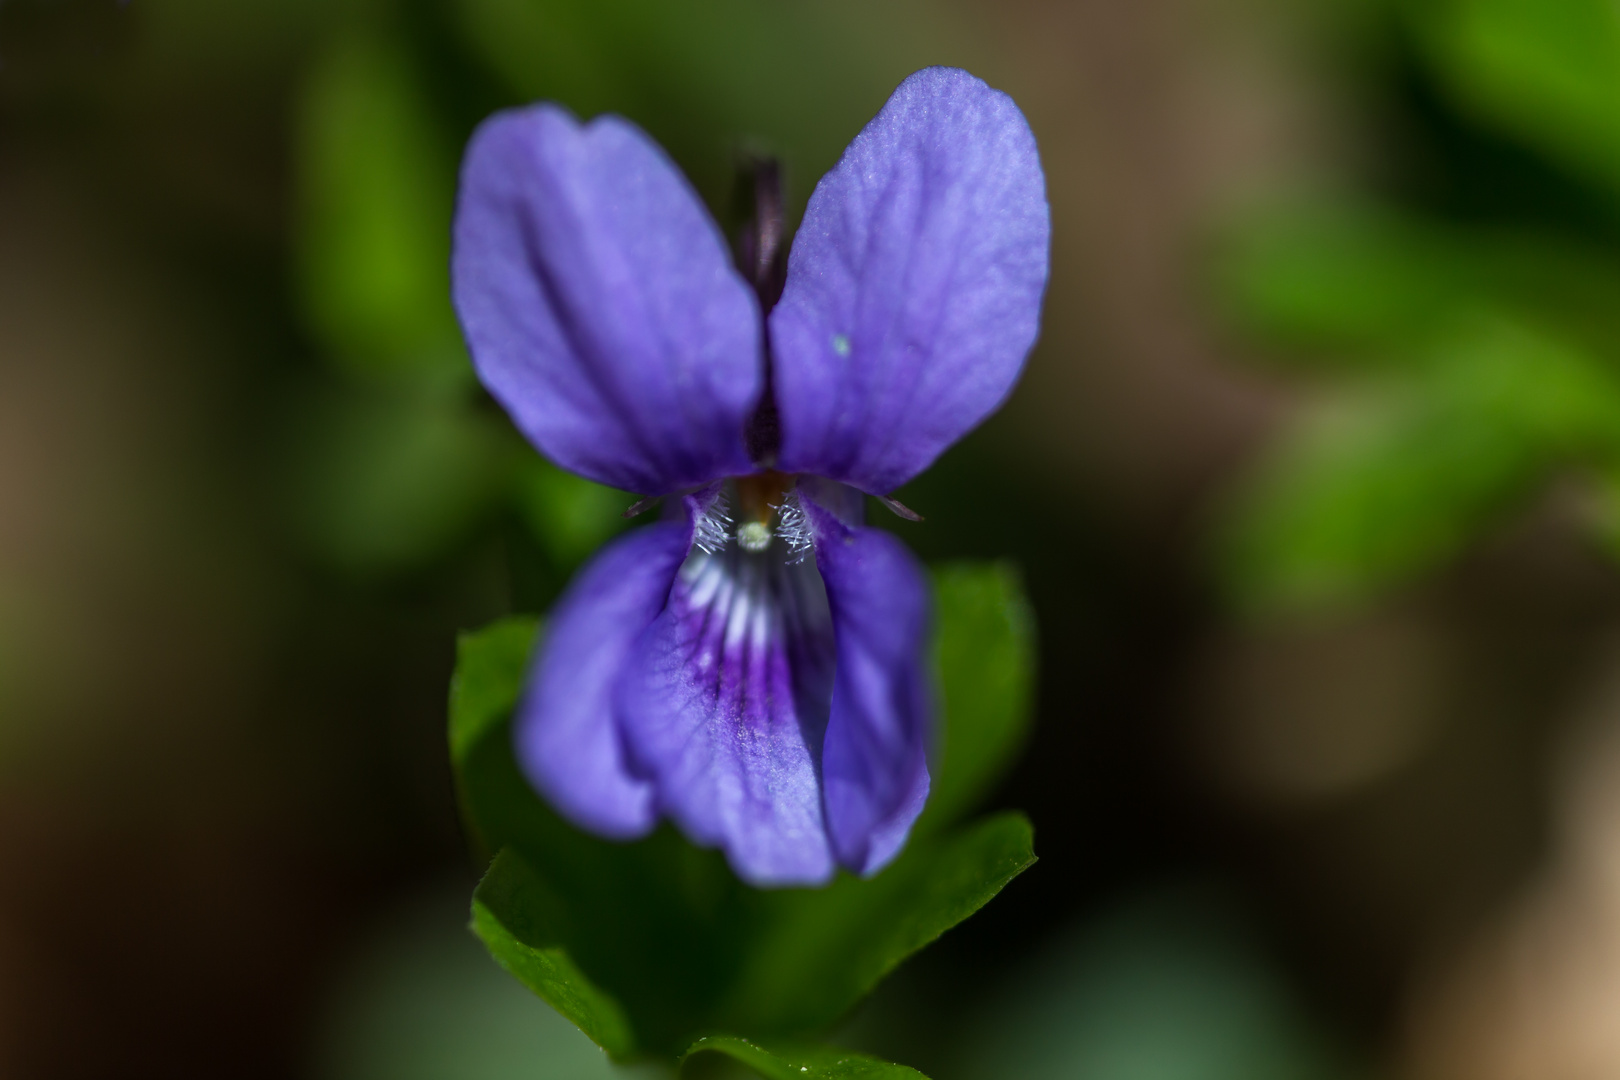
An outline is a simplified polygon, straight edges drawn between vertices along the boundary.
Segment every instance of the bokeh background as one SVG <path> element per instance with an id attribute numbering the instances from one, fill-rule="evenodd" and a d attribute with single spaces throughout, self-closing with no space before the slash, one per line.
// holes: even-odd
<path id="1" fill-rule="evenodd" d="M 927 559 L 1011 557 L 1022 567 L 1042 639 L 1037 725 L 995 802 L 1031 812 L 1042 861 L 978 916 L 908 965 L 850 1020 L 842 1038 L 945 1079 L 1071 1077 L 1087 1080 L 1612 1080 L 1620 1072 L 1620 9 L 1608 0 L 137 0 L 0 0 L 0 1073 L 8 1077 L 588 1078 L 615 1075 L 587 1042 L 486 959 L 463 926 L 474 867 L 457 824 L 442 725 L 455 633 L 511 611 L 541 611 L 628 501 L 559 473 L 529 451 L 474 383 L 447 303 L 447 232 L 460 146 L 488 111 L 542 97 L 631 117 L 667 146 L 723 222 L 736 221 L 735 165 L 752 152 L 784 158 L 794 210 L 900 78 L 926 63 L 961 64 L 1013 95 L 1031 119 L 1047 168 L 1056 237 L 1044 335 L 1009 406 L 900 495 L 929 520 L 893 526 Z"/>

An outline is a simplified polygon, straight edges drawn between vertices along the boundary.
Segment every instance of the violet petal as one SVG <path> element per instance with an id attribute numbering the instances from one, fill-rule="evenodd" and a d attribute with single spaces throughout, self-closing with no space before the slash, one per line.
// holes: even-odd
<path id="1" fill-rule="evenodd" d="M 822 758 L 825 818 L 837 862 L 863 876 L 877 872 L 899 852 L 926 800 L 930 781 L 927 765 L 933 710 L 926 656 L 932 615 L 928 581 L 918 562 L 894 535 L 874 528 L 847 525 L 802 491 L 801 498 L 815 534 L 817 564 L 825 584 L 836 641 L 836 673 Z"/>
<path id="2" fill-rule="evenodd" d="M 659 805 L 696 843 L 723 848 L 739 877 L 761 886 L 820 884 L 834 869 L 823 820 L 818 767 L 831 690 L 833 649 L 825 595 L 813 562 L 788 563 L 779 542 L 764 554 L 744 553 L 734 544 L 711 555 L 695 550 L 680 571 L 666 610 L 646 633 L 620 687 L 618 714 L 628 750 L 637 766 L 654 779 Z"/>
<path id="3" fill-rule="evenodd" d="M 613 712 L 613 693 L 634 644 L 664 607 L 674 578 L 690 544 L 690 524 L 661 522 L 629 532 L 598 553 L 571 584 L 554 609 L 515 720 L 514 741 L 518 764 L 531 783 L 574 823 L 605 836 L 627 840 L 650 831 L 658 816 L 651 784 L 629 772 Z"/>
<path id="4" fill-rule="evenodd" d="M 526 436 L 558 465 L 609 486 L 654 496 L 752 470 L 742 434 L 763 387 L 757 300 L 733 267 L 723 237 L 685 179 L 654 142 L 628 121 L 607 115 L 583 125 L 558 106 L 545 104 L 497 113 L 475 131 L 464 159 L 454 230 L 453 297 L 477 372 Z"/>
<path id="5" fill-rule="evenodd" d="M 926 468 L 941 452 L 999 407 L 1017 380 L 1035 337 L 1047 275 L 1050 225 L 1044 182 L 1034 137 L 1012 99 L 960 69 L 928 68 L 907 78 L 816 187 L 791 250 L 785 293 L 769 319 L 782 438 L 779 468 L 842 480 L 873 494 L 887 494 Z"/>

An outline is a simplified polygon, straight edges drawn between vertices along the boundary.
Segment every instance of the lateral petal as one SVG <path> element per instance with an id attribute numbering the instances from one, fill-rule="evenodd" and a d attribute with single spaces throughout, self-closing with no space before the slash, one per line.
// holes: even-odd
<path id="1" fill-rule="evenodd" d="M 837 862 L 862 876 L 875 873 L 898 854 L 926 800 L 930 782 L 927 764 L 934 710 L 926 661 L 932 614 L 929 584 L 918 562 L 895 536 L 877 529 L 846 524 L 801 490 L 801 499 L 815 535 L 817 563 L 825 585 L 836 641 L 836 672 L 822 757 L 825 818 Z"/>
<path id="2" fill-rule="evenodd" d="M 622 117 L 604 116 L 582 125 L 558 105 L 542 104 L 495 114 L 474 133 L 464 159 L 455 221 L 452 263 L 453 298 L 475 366 L 484 383 L 530 440 L 558 465 L 608 486 L 658 496 L 752 470 L 742 432 L 763 388 L 758 301 L 735 269 L 715 223 L 679 171 L 650 138 Z"/>
<path id="3" fill-rule="evenodd" d="M 634 645 L 663 609 L 677 571 L 690 545 L 691 524 L 667 521 L 634 530 L 610 544 L 582 570 L 555 607 L 515 719 L 514 740 L 517 762 L 531 784 L 571 821 L 599 834 L 624 840 L 645 834 L 656 823 L 657 809 L 651 784 L 629 771 L 613 712 L 613 694 Z"/>
<path id="4" fill-rule="evenodd" d="M 1021 112 L 1009 97 L 960 69 L 934 67 L 908 77 L 815 189 L 790 253 L 786 288 L 769 321 L 782 441 L 778 468 L 841 480 L 872 494 L 886 494 L 921 472 L 950 445 L 999 407 L 1015 383 L 1036 336 L 1048 269 L 1049 213 L 1036 142 Z"/>

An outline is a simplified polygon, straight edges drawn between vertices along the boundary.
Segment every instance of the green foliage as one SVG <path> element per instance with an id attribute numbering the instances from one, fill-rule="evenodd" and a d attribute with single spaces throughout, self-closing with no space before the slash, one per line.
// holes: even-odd
<path id="1" fill-rule="evenodd" d="M 1608 0 L 1406 0 L 1406 5 L 1431 62 L 1461 101 L 1480 117 L 1614 188 L 1620 188 L 1620 23 L 1620 10 Z"/>
<path id="2" fill-rule="evenodd" d="M 457 662 L 449 690 L 449 740 L 452 762 L 463 763 L 496 727 L 505 724 L 516 704 L 540 628 L 538 621 L 530 616 L 512 616 L 491 624 L 474 633 L 463 635 L 458 645 Z"/>
<path id="3" fill-rule="evenodd" d="M 424 99 L 409 51 L 385 34 L 371 29 L 334 42 L 307 80 L 299 125 L 301 291 L 310 320 L 338 360 L 361 372 L 464 384 L 471 375 L 450 305 L 448 262 L 456 155 Z"/>
<path id="4" fill-rule="evenodd" d="M 630 1057 L 636 1049 L 634 1033 L 622 1008 L 612 996 L 594 985 L 572 961 L 566 947 L 567 904 L 517 855 L 507 850 L 497 858 L 475 894 L 472 907 L 472 929 L 485 944 L 491 955 L 523 984 L 579 1027 L 581 1031 L 616 1059 Z"/>
<path id="5" fill-rule="evenodd" d="M 1604 223 L 1620 187 L 1620 9 L 1606 0 L 1401 0 L 1392 7 L 1398 56 L 1419 66 L 1387 94 L 1417 121 L 1395 143 L 1397 191 L 1423 199 L 1421 208 L 1343 204 L 1271 212 L 1238 228 L 1219 269 L 1220 294 L 1238 326 L 1291 359 L 1333 364 L 1343 380 L 1334 399 L 1286 429 L 1233 504 L 1222 538 L 1222 567 L 1232 593 L 1245 603 L 1322 604 L 1361 600 L 1440 568 L 1529 501 L 1556 476 L 1572 476 L 1596 496 L 1590 520 L 1599 539 L 1613 545 L 1612 477 L 1620 474 L 1620 260 Z"/>
<path id="6" fill-rule="evenodd" d="M 335 31 L 305 77 L 297 110 L 297 285 L 307 323 L 331 360 L 350 378 L 341 392 L 330 392 L 293 418 L 297 438 L 290 470 L 296 517 L 308 546 L 328 565 L 366 579 L 421 569 L 470 536 L 510 494 L 517 450 L 505 424 L 470 408 L 473 377 L 450 305 L 448 268 L 457 150 L 425 87 L 419 57 L 379 11 L 334 14 Z"/>
<path id="7" fill-rule="evenodd" d="M 1602 252 L 1568 240 L 1515 228 L 1459 228 L 1372 206 L 1341 203 L 1273 209 L 1236 229 L 1219 265 L 1216 285 L 1228 311 L 1246 330 L 1269 343 L 1335 358 L 1349 366 L 1411 366 L 1441 352 L 1430 347 L 1436 337 L 1450 333 L 1460 318 L 1481 315 L 1508 315 L 1559 330 L 1598 350 L 1620 350 L 1620 268 Z"/>
<path id="8" fill-rule="evenodd" d="M 1239 501 L 1224 543 L 1226 578 L 1240 601 L 1257 606 L 1323 606 L 1353 602 L 1437 568 L 1523 499 L 1534 485 L 1560 464 L 1613 460 L 1620 449 L 1620 387 L 1614 372 L 1579 349 L 1511 323 L 1479 321 L 1459 325 L 1433 345 L 1419 371 L 1309 414 L 1273 450 Z"/>
<path id="9" fill-rule="evenodd" d="M 542 458 L 530 456 L 517 479 L 515 498 L 517 507 L 531 531 L 556 567 L 574 568 L 626 525 L 622 513 L 638 500 L 638 496 L 603 486 L 558 468 Z"/>
<path id="10" fill-rule="evenodd" d="M 971 808 L 1010 765 L 1022 748 L 1030 725 L 1036 645 L 1034 616 L 1024 596 L 1019 570 L 1009 563 L 958 563 L 936 569 L 934 576 L 938 621 L 937 655 L 941 686 L 943 720 L 929 801 L 918 827 L 919 833 L 931 830 L 935 822 L 949 823 Z"/>
<path id="11" fill-rule="evenodd" d="M 1520 504 L 1557 468 L 1604 468 L 1620 451 L 1620 383 L 1604 356 L 1620 350 L 1620 278 L 1609 261 L 1576 245 L 1520 231 L 1463 230 L 1377 210 L 1343 207 L 1274 214 L 1242 232 L 1222 270 L 1221 285 L 1229 307 L 1252 333 L 1375 377 L 1306 414 L 1273 446 L 1238 497 L 1222 539 L 1222 571 L 1233 596 L 1248 606 L 1320 606 L 1356 602 L 1435 570 Z"/>
<path id="12" fill-rule="evenodd" d="M 378 390 L 329 394 L 295 414 L 297 442 L 289 467 L 295 518 L 309 547 L 328 564 L 365 578 L 419 567 L 440 556 L 469 533 L 504 498 L 512 469 L 521 450 L 504 426 L 466 408 L 459 400 L 435 393 Z"/>
<path id="13" fill-rule="evenodd" d="M 842 876 L 822 890 L 784 890 L 750 897 L 762 919 L 744 956 L 744 963 L 718 1011 L 728 1025 L 741 1030 L 790 1033 L 816 1029 L 835 1021 L 905 959 L 978 910 L 1014 877 L 1033 863 L 1031 826 L 1021 814 L 996 814 L 942 840 L 915 839 L 891 866 L 871 880 Z"/>
<path id="14" fill-rule="evenodd" d="M 450 740 L 464 815 L 479 844 L 498 854 L 475 899 L 474 928 L 500 962 L 617 1057 L 648 1055 L 674 1060 L 700 1036 L 716 1037 L 702 1049 L 739 1056 L 745 1043 L 718 1039 L 721 1034 L 773 1040 L 802 1038 L 833 1023 L 901 961 L 977 910 L 1033 861 L 1031 828 L 1019 814 L 996 815 L 965 828 L 946 830 L 948 814 L 938 815 L 936 833 L 920 832 L 891 866 L 869 880 L 842 875 L 824 889 L 755 890 L 739 883 L 717 852 L 695 849 L 668 826 L 639 842 L 618 845 L 583 834 L 562 821 L 524 782 L 512 757 L 510 723 L 539 627 L 533 619 L 510 619 L 462 638 L 451 695 Z M 963 810 L 1013 752 L 1026 722 L 1029 640 L 1028 615 L 1014 575 L 1004 567 L 955 567 L 941 576 L 941 656 L 964 667 L 946 678 L 947 729 L 976 755 L 944 758 L 938 782 Z M 848 1055 L 791 1061 L 809 1068 L 854 1068 Z M 978 671 L 991 681 L 981 693 L 968 693 L 962 680 Z M 889 1074 L 825 1071 L 827 1076 Z"/>
<path id="15" fill-rule="evenodd" d="M 697 188 L 716 205 L 729 196 L 736 150 L 761 144 L 787 161 L 799 202 L 899 81 L 918 67 L 950 60 L 926 40 L 927 27 L 941 19 L 940 11 L 908 0 L 879 6 L 851 2 L 804 5 L 759 4 L 748 0 L 720 0 L 698 5 L 676 5 L 650 0 L 457 0 L 456 13 L 466 40 L 519 100 L 557 100 L 584 117 L 611 111 L 631 117 L 653 135 L 687 171 Z M 885 37 L 882 30 L 889 23 L 907 28 L 905 34 Z"/>

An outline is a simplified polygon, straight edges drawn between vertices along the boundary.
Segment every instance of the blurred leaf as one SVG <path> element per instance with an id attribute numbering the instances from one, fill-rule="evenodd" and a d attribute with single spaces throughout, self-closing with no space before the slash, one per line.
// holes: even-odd
<path id="1" fill-rule="evenodd" d="M 533 456 L 518 477 L 517 504 L 533 534 L 558 568 L 573 569 L 627 525 L 622 513 L 638 500 L 638 496 L 600 485 L 558 468 L 542 458 Z"/>
<path id="2" fill-rule="evenodd" d="M 1425 46 L 1451 88 L 1479 114 L 1535 146 L 1620 189 L 1620 42 L 1620 8 L 1608 0 L 1409 0 L 1407 5 Z"/>
<path id="3" fill-rule="evenodd" d="M 359 575 L 390 574 L 419 566 L 441 555 L 496 504 L 506 487 L 514 449 L 508 430 L 454 400 L 431 395 L 389 393 L 333 396 L 300 414 L 291 482 L 296 516 L 309 543 L 327 562 Z"/>
<path id="4" fill-rule="evenodd" d="M 709 1036 L 694 1043 L 683 1058 L 683 1063 L 707 1053 L 723 1054 L 749 1067 L 768 1080 L 924 1080 L 922 1074 L 908 1067 L 887 1063 L 867 1055 L 825 1047 L 768 1050 L 753 1042 L 730 1036 Z"/>
<path id="5" fill-rule="evenodd" d="M 1451 228 L 1378 208 L 1343 203 L 1276 210 L 1238 224 L 1217 265 L 1217 288 L 1224 306 L 1247 330 L 1285 346 L 1330 348 L 1364 365 L 1420 361 L 1433 338 L 1469 312 L 1515 313 L 1559 329 L 1600 350 L 1620 350 L 1620 271 L 1610 258 L 1537 233 Z"/>
<path id="6" fill-rule="evenodd" d="M 1425 376 L 1313 415 L 1275 448 L 1236 508 L 1223 553 L 1226 580 L 1240 599 L 1251 605 L 1309 606 L 1343 604 L 1415 577 L 1455 555 L 1515 504 L 1556 465 L 1612 455 L 1620 431 L 1620 392 L 1611 373 L 1576 350 L 1519 326 L 1498 321 L 1461 325 L 1441 347 Z"/>
<path id="7" fill-rule="evenodd" d="M 941 682 L 943 722 L 929 802 L 917 829 L 919 834 L 957 819 L 983 797 L 1016 757 L 1029 730 L 1035 649 L 1035 623 L 1016 567 L 1008 563 L 962 563 L 934 570 L 938 631 L 936 659 Z"/>
<path id="8" fill-rule="evenodd" d="M 462 634 L 458 640 L 457 661 L 450 688 L 449 735 L 452 760 L 462 761 L 491 729 L 506 722 L 518 701 L 540 627 L 538 618 L 518 614 L 491 624 L 476 632 Z"/>
<path id="9" fill-rule="evenodd" d="M 539 2 L 532 0 L 463 0 L 456 6 L 464 30 L 495 72 L 524 98 L 557 100 L 587 117 L 608 110 L 625 110 L 625 102 L 636 97 L 634 65 L 612 49 L 615 37 L 636 34 L 636 20 L 624 20 L 611 2 L 598 5 L 566 1 Z"/>
<path id="10" fill-rule="evenodd" d="M 841 876 L 823 890 L 783 890 L 757 896 L 761 928 L 746 952 L 746 963 L 720 1012 L 722 1026 L 747 1031 L 790 1032 L 817 1029 L 841 1017 L 905 959 L 978 910 L 1034 862 L 1032 826 L 1022 814 L 1008 813 L 989 817 L 939 842 L 914 839 L 894 864 L 872 879 Z"/>
<path id="11" fill-rule="evenodd" d="M 537 874 L 514 853 L 504 850 L 495 860 L 474 895 L 472 928 L 498 962 L 617 1060 L 631 1056 L 635 1049 L 635 1038 L 622 1008 L 612 996 L 591 983 L 577 968 L 558 939 L 555 926 L 566 918 L 563 903 Z"/>
<path id="12" fill-rule="evenodd" d="M 1221 298 L 1249 329 L 1287 344 L 1365 344 L 1409 340 L 1431 328 L 1436 317 L 1467 296 L 1469 283 L 1467 252 L 1445 241 L 1435 230 L 1386 212 L 1342 205 L 1287 212 L 1271 211 L 1264 218 L 1243 223 L 1218 266 Z"/>
<path id="13" fill-rule="evenodd" d="M 462 804 L 470 829 L 489 851 L 505 848 L 490 882 L 509 882 L 520 857 L 528 874 L 495 905 L 492 884 L 481 902 L 509 934 L 532 949 L 551 950 L 533 978 L 581 978 L 618 1002 L 642 1052 L 673 1056 L 703 1032 L 794 1035 L 829 1024 L 854 1004 L 900 961 L 979 908 L 1033 861 L 1029 823 L 1016 814 L 993 817 L 956 835 L 915 839 L 891 866 L 870 880 L 841 876 L 826 889 L 753 890 L 734 878 L 720 853 L 695 848 L 667 825 L 635 844 L 612 843 L 584 834 L 564 822 L 527 786 L 512 755 L 509 715 L 520 694 L 536 630 L 534 620 L 510 619 L 462 637 L 451 695 L 450 742 Z M 1017 618 L 1013 582 L 1006 569 L 979 572 L 956 570 L 964 606 L 991 612 L 1009 635 Z M 1015 657 L 1021 646 L 1016 639 L 996 647 Z"/>
<path id="14" fill-rule="evenodd" d="M 715 206 L 729 193 L 737 150 L 757 140 L 787 161 L 794 185 L 789 195 L 801 205 L 815 182 L 905 75 L 926 64 L 961 60 L 940 36 L 949 19 L 937 6 L 906 0 L 890 3 L 759 4 L 749 0 L 722 0 L 696 5 L 673 5 L 656 0 L 457 0 L 457 11 L 467 39 L 521 100 L 558 100 L 585 118 L 608 110 L 628 116 L 651 133 L 685 168 L 698 190 Z"/>
<path id="15" fill-rule="evenodd" d="M 425 101 L 407 51 L 380 31 L 340 39 L 312 70 L 304 90 L 298 141 L 300 204 L 300 290 L 311 321 L 337 359 L 368 373 L 399 374 L 450 384 L 468 383 L 471 375 L 450 305 L 448 267 L 456 156 Z"/>

